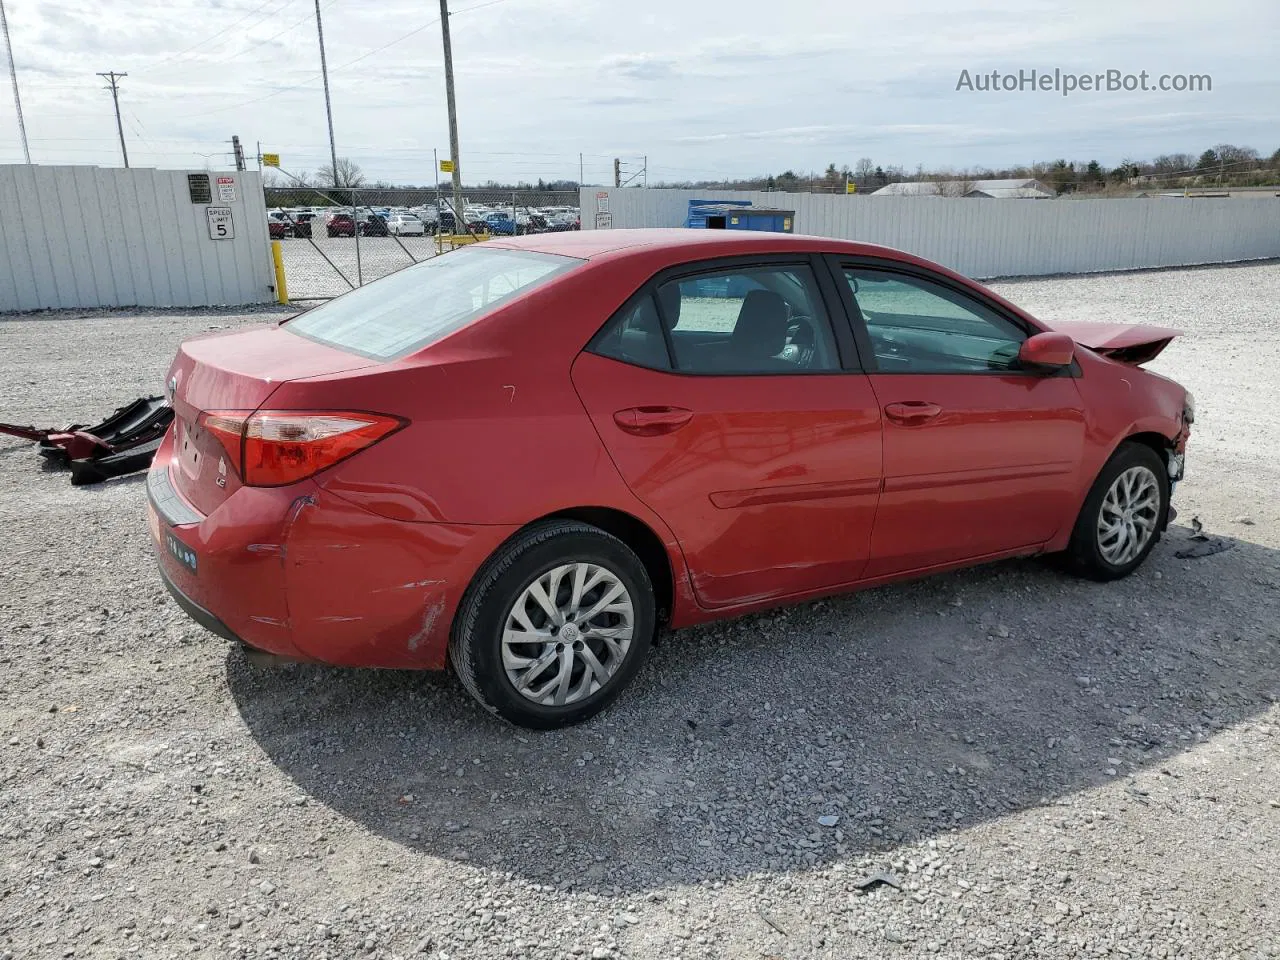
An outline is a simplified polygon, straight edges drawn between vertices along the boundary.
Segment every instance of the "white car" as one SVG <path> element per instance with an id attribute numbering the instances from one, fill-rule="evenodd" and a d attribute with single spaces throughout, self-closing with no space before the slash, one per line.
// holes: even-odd
<path id="1" fill-rule="evenodd" d="M 424 223 L 417 217 L 410 214 L 398 214 L 391 217 L 388 222 L 388 232 L 395 236 L 424 236 L 426 231 Z"/>

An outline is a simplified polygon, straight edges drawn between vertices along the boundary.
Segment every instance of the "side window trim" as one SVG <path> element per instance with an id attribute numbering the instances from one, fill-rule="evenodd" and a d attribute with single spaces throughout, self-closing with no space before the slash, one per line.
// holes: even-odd
<path id="1" fill-rule="evenodd" d="M 865 372 L 865 363 L 860 349 L 853 334 L 853 329 L 840 293 L 839 286 L 830 272 L 826 259 L 822 254 L 816 253 L 810 256 L 810 267 L 824 305 L 835 340 L 841 371 L 860 373 Z"/>
<path id="2" fill-rule="evenodd" d="M 940 375 L 957 376 L 1030 376 L 1043 379 L 1045 374 L 1014 368 L 1002 371 L 976 371 L 941 374 L 918 371 L 881 371 L 874 350 L 867 324 L 851 288 L 844 275 L 844 270 L 871 270 L 900 275 L 939 285 L 951 292 L 982 307 L 1021 331 L 1026 338 L 1040 331 L 995 303 L 951 281 L 947 277 L 933 274 L 909 264 L 864 257 L 829 254 L 826 258 L 833 278 L 836 282 L 867 372 L 889 372 L 898 376 Z M 1073 376 L 1072 368 L 1065 368 L 1053 375 Z"/>

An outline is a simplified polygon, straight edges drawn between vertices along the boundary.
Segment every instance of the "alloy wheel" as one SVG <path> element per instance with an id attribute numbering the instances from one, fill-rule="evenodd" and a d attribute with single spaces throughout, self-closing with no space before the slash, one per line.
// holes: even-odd
<path id="1" fill-rule="evenodd" d="M 634 638 L 635 616 L 632 598 L 619 577 L 604 566 L 587 562 L 564 563 L 540 575 L 520 593 L 505 620 L 502 641 L 502 659 L 507 678 L 517 692 L 530 701 L 547 706 L 565 706 L 582 700 L 600 690 L 624 663 Z"/>
<path id="2" fill-rule="evenodd" d="M 1159 482 L 1152 470 L 1145 466 L 1133 466 L 1120 473 L 1112 483 L 1103 499 L 1099 513 L 1096 531 L 1099 552 L 1105 561 L 1115 566 L 1122 566 L 1133 561 L 1149 543 L 1157 528 L 1160 499 Z"/>

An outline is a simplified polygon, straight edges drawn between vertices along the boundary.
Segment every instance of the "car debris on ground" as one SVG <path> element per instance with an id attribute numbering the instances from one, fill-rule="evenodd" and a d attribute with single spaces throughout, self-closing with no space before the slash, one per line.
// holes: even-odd
<path id="1" fill-rule="evenodd" d="M 98 483 L 110 478 L 148 469 L 165 433 L 173 419 L 173 410 L 161 396 L 140 397 L 118 409 L 96 425 L 73 424 L 60 428 L 41 428 L 0 422 L 0 433 L 38 442 L 40 454 L 52 463 L 70 467 L 72 484 L 77 486 Z"/>

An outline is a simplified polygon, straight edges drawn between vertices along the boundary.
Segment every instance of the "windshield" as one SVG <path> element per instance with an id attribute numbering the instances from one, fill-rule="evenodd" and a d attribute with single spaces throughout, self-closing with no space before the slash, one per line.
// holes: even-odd
<path id="1" fill-rule="evenodd" d="M 286 323 L 283 329 L 322 343 L 379 360 L 393 359 L 425 346 L 514 298 L 583 263 L 579 260 L 563 256 L 487 247 L 472 246 L 427 260 L 345 294 Z"/>

